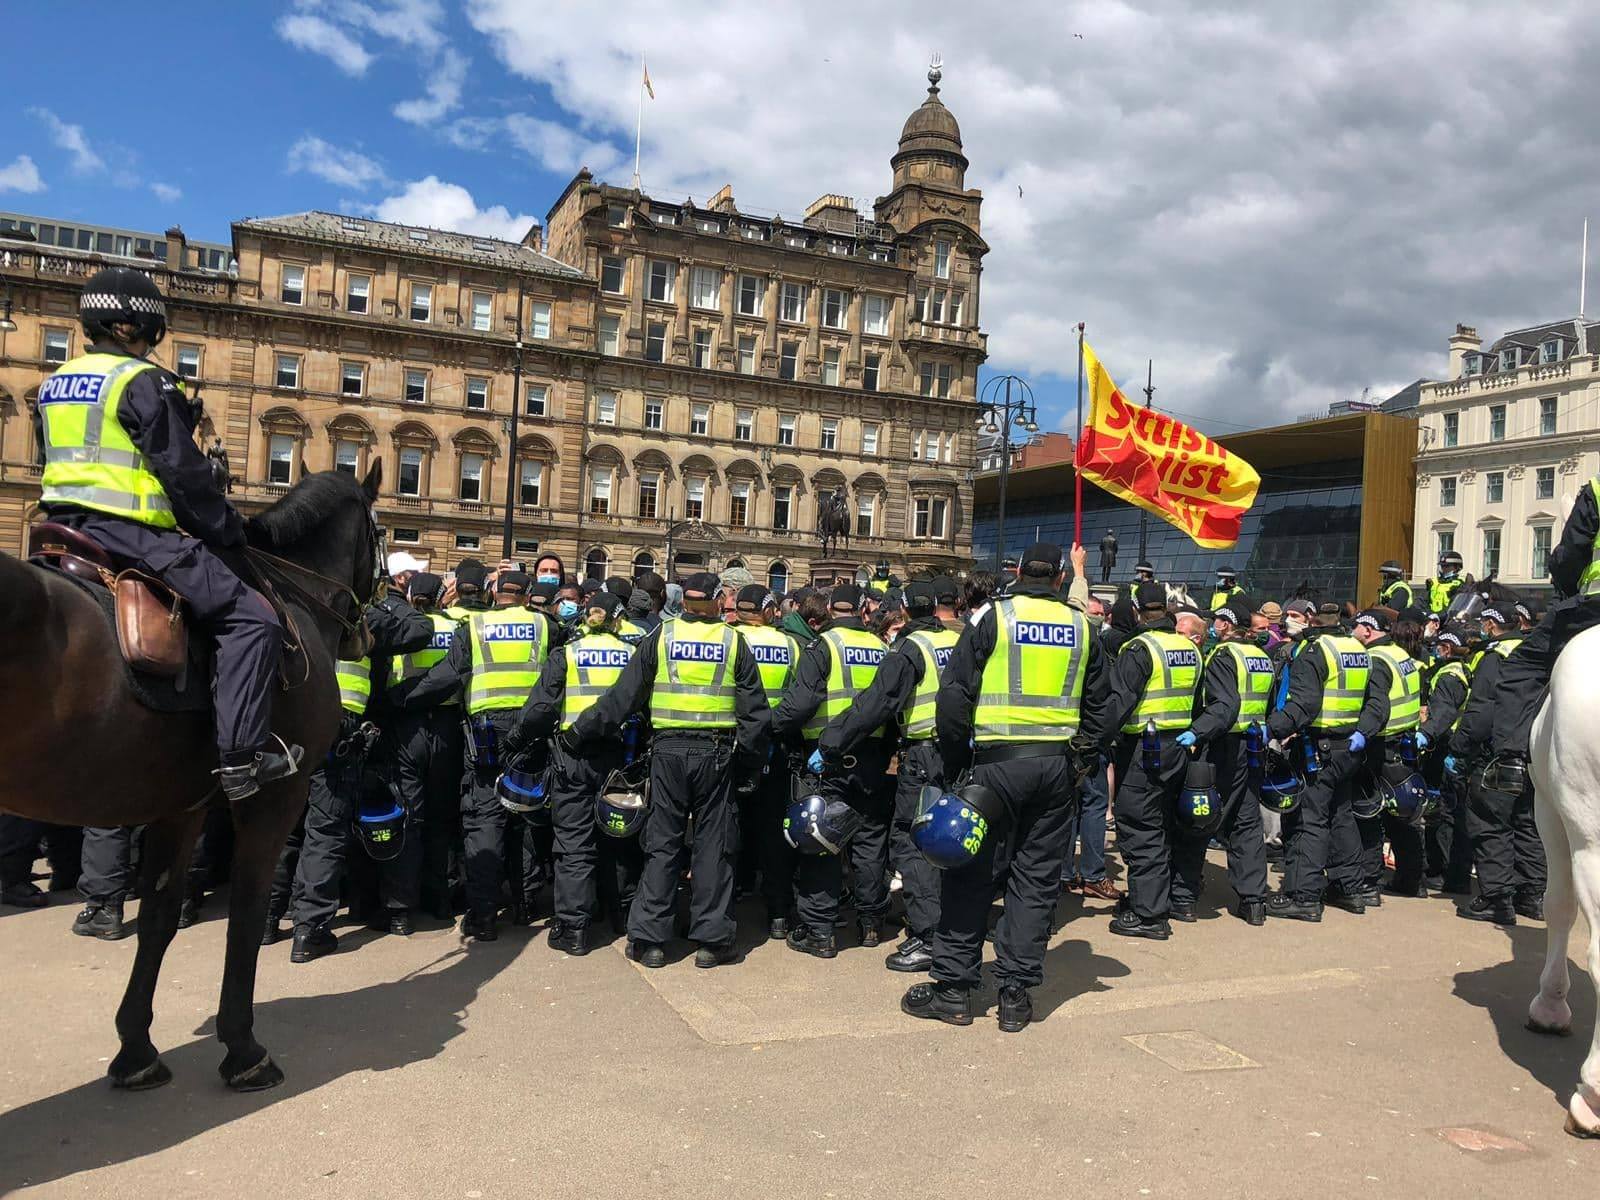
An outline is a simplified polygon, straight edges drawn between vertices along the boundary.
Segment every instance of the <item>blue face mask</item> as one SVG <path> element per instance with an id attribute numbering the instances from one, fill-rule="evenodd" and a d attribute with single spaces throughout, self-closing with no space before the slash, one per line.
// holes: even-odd
<path id="1" fill-rule="evenodd" d="M 560 576 L 555 574 L 539 574 L 536 578 L 536 582 L 541 583 L 550 583 L 559 584 L 561 581 Z"/>
<path id="2" fill-rule="evenodd" d="M 576 602 L 564 599 L 559 602 L 557 609 L 557 615 L 563 620 L 569 620 L 577 616 L 578 612 L 578 606 Z"/>

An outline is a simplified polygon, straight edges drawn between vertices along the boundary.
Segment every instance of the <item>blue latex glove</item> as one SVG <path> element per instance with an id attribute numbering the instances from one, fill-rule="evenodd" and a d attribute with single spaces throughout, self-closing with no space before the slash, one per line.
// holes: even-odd
<path id="1" fill-rule="evenodd" d="M 1350 754 L 1359 754 L 1363 752 L 1366 746 L 1366 739 L 1364 735 L 1359 732 L 1355 732 L 1349 737 L 1348 747 Z"/>
<path id="2" fill-rule="evenodd" d="M 1185 749 L 1189 749 L 1194 747 L 1196 743 L 1196 737 L 1191 730 L 1185 730 L 1176 737 L 1175 741 L 1178 746 Z"/>
<path id="3" fill-rule="evenodd" d="M 1446 755 L 1443 764 L 1445 770 L 1453 775 L 1459 773 L 1459 760 L 1453 755 Z"/>
<path id="4" fill-rule="evenodd" d="M 1420 730 L 1415 733 L 1415 742 L 1419 750 L 1426 750 L 1430 743 L 1430 740 L 1426 734 Z"/>
<path id="5" fill-rule="evenodd" d="M 820 749 L 813 751 L 807 760 L 806 765 L 807 770 L 813 774 L 820 775 L 823 771 L 823 758 Z"/>

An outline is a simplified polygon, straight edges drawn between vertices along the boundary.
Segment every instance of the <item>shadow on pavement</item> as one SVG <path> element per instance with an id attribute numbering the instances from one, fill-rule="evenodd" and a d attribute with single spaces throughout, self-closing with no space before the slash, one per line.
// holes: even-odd
<path id="1" fill-rule="evenodd" d="M 1044 963 L 1044 982 L 1032 992 L 1036 1020 L 1043 1020 L 1063 1004 L 1080 995 L 1111 990 L 1102 980 L 1129 976 L 1131 972 L 1129 967 L 1118 959 L 1095 953 L 1087 941 L 1072 938 L 1061 942 L 1047 951 Z"/>
<path id="2" fill-rule="evenodd" d="M 103 1077 L 0 1114 L 0 1195 L 153 1154 L 357 1071 L 389 1071 L 434 1058 L 463 1030 L 462 1018 L 484 984 L 513 962 L 527 942 L 519 939 L 455 949 L 405 977 L 347 992 L 269 1000 L 256 1004 L 256 1033 L 288 1077 L 277 1089 L 251 1094 L 228 1093 L 216 1072 L 225 1049 L 209 1035 L 164 1051 L 162 1057 L 175 1076 L 173 1083 L 149 1093 L 116 1093 Z M 196 1033 L 210 1033 L 210 1019 Z"/>
<path id="3" fill-rule="evenodd" d="M 1577 1080 L 1579 1067 L 1589 1047 L 1589 1033 L 1596 1020 L 1596 996 L 1594 984 L 1585 972 L 1573 967 L 1568 1001 L 1573 1013 L 1574 1037 L 1565 1038 L 1536 1034 L 1525 1028 L 1529 1003 L 1537 993 L 1539 976 L 1544 962 L 1546 938 L 1543 926 L 1519 926 L 1501 931 L 1509 938 L 1512 959 L 1481 970 L 1459 972 L 1454 979 L 1454 994 L 1470 1004 L 1485 1009 L 1491 1017 L 1503 1052 L 1553 1093 L 1564 1106 Z"/>

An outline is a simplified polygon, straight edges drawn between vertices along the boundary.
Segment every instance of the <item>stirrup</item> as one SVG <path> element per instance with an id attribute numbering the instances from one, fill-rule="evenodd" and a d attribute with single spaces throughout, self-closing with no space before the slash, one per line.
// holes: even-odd
<path id="1" fill-rule="evenodd" d="M 1503 752 L 1493 756 L 1483 768 L 1481 778 L 1483 787 L 1490 790 L 1515 795 L 1519 794 L 1528 786 L 1528 765 L 1526 757 L 1515 752 Z"/>
<path id="2" fill-rule="evenodd" d="M 297 745 L 291 746 L 275 733 L 272 738 L 282 750 L 282 756 L 274 753 L 271 767 L 266 766 L 267 755 L 259 750 L 249 763 L 219 768 L 216 772 L 224 796 L 231 803 L 246 799 L 260 791 L 263 784 L 274 782 L 297 774 L 304 755 L 303 747 Z"/>

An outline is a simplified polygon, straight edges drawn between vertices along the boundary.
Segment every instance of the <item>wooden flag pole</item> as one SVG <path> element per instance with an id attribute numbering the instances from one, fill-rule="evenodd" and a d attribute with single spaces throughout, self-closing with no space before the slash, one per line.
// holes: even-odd
<path id="1" fill-rule="evenodd" d="M 1084 429 L 1083 402 L 1084 368 L 1084 337 L 1085 323 L 1079 322 L 1078 328 L 1077 373 L 1077 435 L 1081 446 Z M 1082 546 L 1082 477 L 1077 465 L 1078 455 L 1078 446 L 1074 446 L 1074 545 Z"/>

